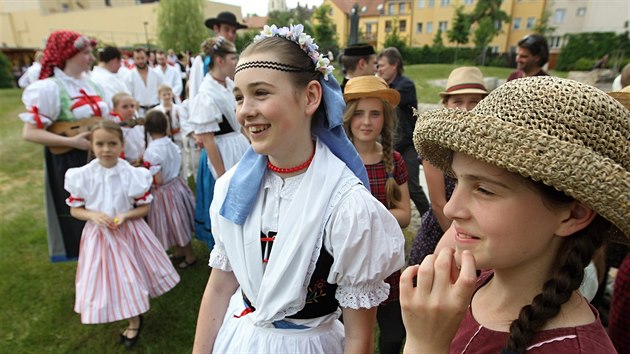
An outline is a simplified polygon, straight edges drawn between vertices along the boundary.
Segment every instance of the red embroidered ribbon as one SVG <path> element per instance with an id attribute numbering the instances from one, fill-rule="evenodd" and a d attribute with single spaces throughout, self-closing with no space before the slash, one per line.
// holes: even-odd
<path id="1" fill-rule="evenodd" d="M 82 198 L 78 198 L 78 197 L 76 198 L 71 195 L 67 198 L 67 199 L 69 203 L 73 203 L 75 201 L 82 202 L 86 201 Z"/>
<path id="2" fill-rule="evenodd" d="M 38 129 L 43 129 L 44 127 L 43 122 L 42 124 L 41 118 L 39 112 L 39 110 L 37 106 L 32 106 L 30 110 L 28 111 L 34 115 L 34 119 L 36 123 Z"/>
<path id="3" fill-rule="evenodd" d="M 250 313 L 254 312 L 254 310 L 250 307 L 246 307 L 241 313 L 240 315 L 233 315 L 234 318 L 240 318 Z"/>
<path id="4" fill-rule="evenodd" d="M 93 112 L 95 116 L 102 117 L 102 112 L 98 102 L 102 102 L 102 99 L 98 96 L 92 96 L 88 95 L 84 89 L 80 89 L 80 93 L 84 96 L 76 98 L 76 102 L 72 105 L 71 110 L 73 110 L 78 107 L 85 105 L 89 105 Z"/>
<path id="5" fill-rule="evenodd" d="M 137 198 L 133 198 L 137 201 L 141 200 L 146 201 L 147 197 L 151 194 L 150 191 L 148 191 L 142 196 Z"/>
<path id="6" fill-rule="evenodd" d="M 110 112 L 110 115 L 114 117 L 117 117 L 119 121 L 119 122 L 123 122 L 124 120 L 121 115 L 115 112 Z"/>

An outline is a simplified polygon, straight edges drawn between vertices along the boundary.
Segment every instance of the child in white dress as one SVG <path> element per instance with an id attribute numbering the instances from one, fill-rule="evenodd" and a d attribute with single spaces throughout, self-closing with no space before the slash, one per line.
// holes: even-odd
<path id="1" fill-rule="evenodd" d="M 136 102 L 132 96 L 124 92 L 115 94 L 112 98 L 113 110 L 110 114 L 110 119 L 122 126 L 123 135 L 125 140 L 123 158 L 131 164 L 136 167 L 141 165 L 142 157 L 145 147 L 145 137 L 144 126 L 135 120 L 136 110 Z"/>
<path id="2" fill-rule="evenodd" d="M 148 216 L 148 223 L 166 250 L 174 246 L 176 249 L 173 255 L 175 259 L 184 258 L 178 267 L 184 269 L 190 267 L 197 261 L 191 246 L 192 233 L 194 229 L 194 200 L 192 192 L 183 180 L 178 176 L 181 163 L 181 153 L 179 147 L 173 143 L 167 135 L 167 120 L 165 114 L 155 109 L 147 112 L 145 126 L 147 133 L 152 137 L 144 155 L 144 163 L 153 176 L 154 190 L 153 188 L 154 201 Z"/>
<path id="3" fill-rule="evenodd" d="M 87 222 L 82 234 L 76 278 L 76 292 L 75 311 L 81 314 L 81 322 L 85 324 L 105 323 L 127 319 L 130 325 L 121 335 L 120 342 L 128 347 L 133 346 L 137 340 L 142 326 L 142 314 L 149 310 L 149 297 L 154 298 L 172 289 L 180 279 L 164 250 L 143 218 L 149 211 L 151 179 L 150 173 L 145 168 L 136 168 L 118 157 L 123 149 L 123 136 L 121 128 L 111 121 L 102 121 L 92 130 L 92 148 L 97 158 L 83 167 L 68 169 L 65 178 L 65 188 L 71 195 L 66 201 L 73 217 Z"/>

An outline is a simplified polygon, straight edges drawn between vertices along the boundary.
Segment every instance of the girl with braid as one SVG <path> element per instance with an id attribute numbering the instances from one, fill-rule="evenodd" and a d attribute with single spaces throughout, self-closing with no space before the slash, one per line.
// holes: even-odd
<path id="1" fill-rule="evenodd" d="M 435 166 L 455 177 L 456 187 L 443 212 L 452 221 L 435 254 L 426 256 L 422 264 L 408 267 L 401 276 L 400 288 L 403 319 L 407 330 L 406 353 L 616 353 L 600 321 L 598 313 L 578 290 L 584 278 L 584 270 L 596 250 L 608 239 L 627 242 L 630 235 L 630 156 L 627 148 L 630 142 L 630 111 L 614 99 L 594 87 L 569 80 L 550 77 L 532 77 L 512 81 L 501 86 L 486 97 L 470 112 L 446 109 L 419 115 L 414 134 L 415 149 Z"/>
<path id="2" fill-rule="evenodd" d="M 392 213 L 401 228 L 408 226 L 411 216 L 409 191 L 407 182 L 408 178 L 405 164 L 401 155 L 393 149 L 393 135 L 395 131 L 395 108 L 400 100 L 400 92 L 389 88 L 386 82 L 381 78 L 373 76 L 360 76 L 349 80 L 345 87 L 344 98 L 346 102 L 346 110 L 344 114 L 344 128 L 359 154 L 367 171 L 372 194 Z M 380 327 L 379 342 L 379 352 L 384 354 L 393 353 L 399 354 L 405 337 L 405 331 L 402 321 L 399 299 L 398 286 L 401 270 L 397 270 L 385 280 L 390 286 L 390 294 L 386 301 L 380 304 L 377 311 L 377 321 Z"/>

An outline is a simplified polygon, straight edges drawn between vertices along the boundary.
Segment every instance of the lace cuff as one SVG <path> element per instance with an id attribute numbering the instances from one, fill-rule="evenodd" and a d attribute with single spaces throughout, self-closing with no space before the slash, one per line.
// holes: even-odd
<path id="1" fill-rule="evenodd" d="M 223 271 L 229 272 L 233 271 L 225 252 L 222 248 L 216 247 L 216 244 L 211 252 L 209 261 L 208 265 L 210 267 L 219 269 Z"/>
<path id="2" fill-rule="evenodd" d="M 366 308 L 371 308 L 377 306 L 388 298 L 390 285 L 382 281 L 378 284 L 353 287 L 349 286 L 339 286 L 336 291 L 335 297 L 339 302 L 340 307 L 344 307 L 353 309 Z"/>
<path id="3" fill-rule="evenodd" d="M 217 122 L 209 122 L 211 123 L 197 124 L 193 124 L 194 133 L 197 134 L 216 133 L 220 131 L 220 130 L 219 126 Z"/>

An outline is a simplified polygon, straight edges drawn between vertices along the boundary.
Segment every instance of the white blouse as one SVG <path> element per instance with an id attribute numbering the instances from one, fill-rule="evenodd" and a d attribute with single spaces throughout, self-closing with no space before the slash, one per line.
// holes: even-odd
<path id="1" fill-rule="evenodd" d="M 136 205 L 149 204 L 153 198 L 150 192 L 152 177 L 147 169 L 134 167 L 121 158 L 113 168 L 105 168 L 99 163 L 98 159 L 94 159 L 86 165 L 81 167 L 68 169 L 66 173 L 64 187 L 71 195 L 65 202 L 71 207 L 79 207 L 83 206 L 88 210 L 97 211 L 107 214 L 110 218 L 133 209 Z"/>
<path id="2" fill-rule="evenodd" d="M 175 144 L 167 137 L 164 137 L 154 140 L 148 145 L 143 158 L 144 162 L 149 164 L 149 169 L 152 175 L 154 175 L 161 171 L 164 183 L 166 183 L 178 177 L 181 163 L 181 153 L 179 147 Z"/>
<path id="3" fill-rule="evenodd" d="M 80 79 L 76 79 L 67 75 L 59 68 L 54 68 L 54 78 L 49 78 L 37 81 L 27 87 L 24 91 L 22 96 L 22 100 L 28 112 L 20 113 L 19 117 L 23 122 L 38 125 L 35 116 L 35 111 L 37 111 L 44 127 L 47 127 L 56 121 L 61 111 L 60 87 L 54 80 L 59 80 L 71 98 L 70 104 L 76 107 L 71 110 L 77 120 L 88 118 L 96 115 L 96 113 L 81 91 L 82 90 L 89 96 L 100 98 L 100 94 L 93 88 L 94 83 L 90 85 L 88 75 L 83 75 Z M 101 112 L 101 117 L 107 117 L 109 114 L 109 109 L 106 102 L 101 99 L 96 102 Z"/>
<path id="4" fill-rule="evenodd" d="M 211 75 L 206 75 L 204 78 L 198 93 L 190 100 L 189 115 L 188 123 L 194 127 L 195 134 L 214 133 L 221 131 L 219 125 L 225 117 L 234 131 L 239 132 L 240 126 L 235 117 L 236 102 L 233 93 L 234 83 L 230 78 L 226 78 L 226 86 L 222 85 L 213 79 Z"/>

